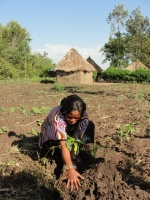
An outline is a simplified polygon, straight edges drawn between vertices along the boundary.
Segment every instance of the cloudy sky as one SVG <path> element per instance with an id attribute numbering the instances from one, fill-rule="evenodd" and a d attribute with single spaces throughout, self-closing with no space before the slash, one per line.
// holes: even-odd
<path id="1" fill-rule="evenodd" d="M 130 14 L 135 8 L 140 7 L 141 12 L 143 16 L 147 16 L 150 20 L 150 0 L 138 0 L 134 1 L 128 0 L 121 1 L 115 0 L 49 0 L 0 0 L 0 24 L 5 25 L 12 20 L 16 21 L 29 32 L 32 39 L 30 45 L 33 52 L 42 52 L 46 51 L 48 53 L 48 57 L 52 59 L 54 63 L 58 63 L 66 54 L 71 48 L 75 48 L 86 60 L 90 56 L 102 69 L 106 69 L 109 65 L 109 63 L 101 64 L 104 58 L 99 51 L 107 41 L 108 42 L 110 31 L 110 26 L 106 20 L 108 16 L 112 11 L 116 5 L 124 3 L 126 10 L 127 8 Z"/>

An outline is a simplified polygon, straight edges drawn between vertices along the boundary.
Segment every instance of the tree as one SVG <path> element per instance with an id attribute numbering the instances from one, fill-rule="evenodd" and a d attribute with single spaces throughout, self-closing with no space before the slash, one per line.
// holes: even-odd
<path id="1" fill-rule="evenodd" d="M 126 41 L 125 43 L 126 38 L 121 35 L 118 37 L 120 38 L 119 43 L 119 55 L 118 52 L 118 42 L 117 38 L 113 38 L 111 37 L 109 38 L 109 42 L 107 43 L 105 43 L 104 47 L 102 47 L 100 51 L 101 51 L 104 56 L 105 54 L 105 60 L 104 58 L 103 63 L 108 62 L 106 61 L 110 61 L 110 66 L 117 67 L 119 62 L 119 65 L 120 67 L 125 66 L 123 67 L 127 66 L 128 62 L 127 57 L 123 55 L 125 55 L 126 47 Z"/>
<path id="2" fill-rule="evenodd" d="M 140 60 L 141 61 L 145 61 L 143 60 L 149 58 L 150 40 L 150 36 L 149 38 L 150 32 L 150 23 L 148 17 L 146 17 L 142 16 L 140 9 L 140 7 L 139 7 L 137 8 L 131 12 L 131 14 L 129 18 L 126 22 L 126 31 L 127 31 L 126 35 L 128 39 L 127 41 L 128 50 L 130 57 L 131 60 L 134 61 Z"/>
<path id="3" fill-rule="evenodd" d="M 18 22 L 14 21 L 10 21 L 10 22 L 5 25 L 7 26 L 2 26 L 0 23 L 0 62 L 1 60 L 0 67 L 0 76 L 14 78 L 29 77 L 38 76 L 42 76 L 42 74 L 46 74 L 45 71 L 49 71 L 54 66 L 52 62 L 53 61 L 46 56 L 48 55 L 45 51 L 43 55 L 39 54 L 32 54 L 30 49 L 30 45 L 29 44 L 31 40 L 30 35 L 26 29 L 21 27 L 21 26 Z"/>
<path id="4" fill-rule="evenodd" d="M 127 33 L 132 36 L 138 35 L 145 34 L 145 35 L 150 34 L 150 24 L 149 20 L 147 16 L 146 17 L 142 16 L 140 9 L 140 7 L 137 8 L 131 12 L 131 14 L 129 18 L 126 22 L 126 25 L 125 23 Z"/>
<path id="5" fill-rule="evenodd" d="M 114 64 L 119 68 L 121 64 L 120 59 L 120 57 L 124 57 L 123 56 L 121 52 L 122 45 L 121 42 L 122 37 L 121 30 L 124 26 L 125 25 L 125 21 L 128 16 L 128 10 L 125 10 L 124 8 L 124 4 L 118 4 L 118 6 L 117 4 L 111 13 L 109 13 L 108 19 L 107 17 L 107 21 L 110 25 L 111 23 L 111 30 L 110 35 L 113 36 L 113 34 L 116 38 L 115 40 L 114 38 L 115 44 L 115 49 L 113 48 L 114 52 L 115 51 L 113 55 L 112 53 L 111 60 L 114 62 L 115 59 L 115 63 Z M 108 58 L 108 54 L 106 54 L 106 59 Z M 114 54 L 114 58 L 113 56 Z M 114 46 L 114 43 L 113 44 Z"/>
<path id="6" fill-rule="evenodd" d="M 124 4 L 117 4 L 119 5 L 115 5 L 115 9 L 112 9 L 114 10 L 110 13 L 109 14 L 107 19 L 106 19 L 109 25 L 110 23 L 111 25 L 111 31 L 110 33 L 111 35 L 117 32 L 118 33 L 120 33 L 122 28 L 124 28 L 126 18 L 128 17 L 128 10 L 125 10 L 124 8 Z"/>
<path id="7" fill-rule="evenodd" d="M 28 68 L 30 68 L 30 75 L 35 76 L 40 76 L 40 77 L 48 75 L 48 74 L 50 70 L 50 69 L 54 67 L 54 65 L 51 59 L 49 59 L 46 55 L 48 54 L 45 52 L 44 51 L 43 55 L 40 53 L 36 53 L 32 54 L 30 61 L 28 61 Z M 30 62 L 30 66 L 29 64 Z"/>
<path id="8" fill-rule="evenodd" d="M 30 49 L 29 42 L 31 41 L 30 36 L 26 29 L 21 27 L 16 21 L 12 21 L 8 23 L 7 23 L 6 27 L 3 27 L 3 30 L 1 34 L 2 42 L 3 40 L 2 45 L 0 49 L 1 51 L 1 56 L 14 66 L 14 67 L 19 68 L 23 68 L 24 64 L 24 61 L 21 59 L 25 57 L 25 54 L 29 54 L 30 53 Z"/>
<path id="9" fill-rule="evenodd" d="M 104 47 L 100 50 L 105 56 L 105 58 L 103 62 L 110 61 L 113 66 L 118 68 L 122 66 L 122 64 L 126 65 L 128 62 L 132 61 L 136 61 L 138 62 L 139 60 L 148 66 L 150 66 L 150 62 L 149 64 L 150 58 L 150 23 L 148 17 L 143 17 L 140 10 L 140 7 L 139 7 L 132 11 L 130 16 L 128 18 L 128 11 L 124 9 L 124 4 L 118 4 L 113 11 L 109 15 L 107 19 L 107 22 L 111 24 L 111 29 L 109 41 L 108 43 L 105 43 Z M 122 31 L 122 28 L 124 32 L 120 32 Z"/>

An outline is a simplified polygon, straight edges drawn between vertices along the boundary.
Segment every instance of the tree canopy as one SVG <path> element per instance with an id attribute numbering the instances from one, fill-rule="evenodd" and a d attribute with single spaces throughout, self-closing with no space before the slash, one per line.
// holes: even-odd
<path id="1" fill-rule="evenodd" d="M 132 11 L 130 15 L 129 16 L 128 10 L 124 9 L 124 4 L 117 4 L 111 13 L 109 13 L 107 20 L 108 23 L 111 24 L 110 33 L 110 37 L 108 43 L 105 43 L 103 47 L 100 50 L 105 57 L 105 58 L 102 63 L 109 61 L 111 66 L 118 68 L 126 67 L 126 65 L 130 62 L 137 61 L 139 60 L 149 67 L 150 67 L 150 24 L 149 20 L 147 16 L 145 17 L 141 14 L 140 7 L 139 7 Z"/>
<path id="2" fill-rule="evenodd" d="M 31 53 L 31 50 L 30 43 L 32 40 L 28 31 L 24 28 L 17 22 L 12 20 L 4 26 L 0 24 L 0 78 L 8 77 L 11 78 L 15 78 L 40 76 L 44 76 L 45 72 L 50 70 L 50 69 L 54 67 L 52 60 L 47 57 L 47 53 L 45 52 L 44 51 L 43 55 L 39 53 Z"/>

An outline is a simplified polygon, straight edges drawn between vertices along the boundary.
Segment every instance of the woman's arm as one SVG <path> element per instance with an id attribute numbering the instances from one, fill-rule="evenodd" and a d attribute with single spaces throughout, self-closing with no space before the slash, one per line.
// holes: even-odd
<path id="1" fill-rule="evenodd" d="M 75 184 L 76 189 L 80 188 L 78 187 L 81 186 L 79 179 L 79 178 L 84 179 L 84 177 L 79 174 L 75 169 L 76 168 L 70 168 L 68 167 L 73 166 L 73 164 L 71 158 L 70 152 L 66 145 L 66 142 L 64 141 L 60 141 L 61 148 L 61 152 L 62 158 L 64 162 L 64 163 L 69 169 L 67 170 L 67 174 L 68 178 L 67 187 L 69 187 L 70 185 L 71 191 L 72 191 L 74 187 Z"/>

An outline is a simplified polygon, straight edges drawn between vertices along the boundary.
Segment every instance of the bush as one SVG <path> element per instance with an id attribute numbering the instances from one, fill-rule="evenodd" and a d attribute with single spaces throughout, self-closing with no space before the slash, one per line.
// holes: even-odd
<path id="1" fill-rule="evenodd" d="M 138 69 L 136 71 L 132 72 L 129 70 L 118 69 L 112 68 L 110 68 L 108 69 L 102 73 L 102 78 L 107 81 L 110 82 L 132 82 L 134 81 L 139 82 L 143 83 L 141 82 L 146 82 L 150 83 L 150 70 Z"/>
<path id="2" fill-rule="evenodd" d="M 54 84 L 53 90 L 54 88 L 55 92 L 62 92 L 64 90 L 64 86 L 56 82 Z"/>
<path id="3" fill-rule="evenodd" d="M 97 76 L 97 71 L 95 71 L 97 70 L 93 71 L 93 81 L 96 82 Z"/>
<path id="4" fill-rule="evenodd" d="M 1 79 L 10 78 L 17 78 L 18 74 L 16 69 L 6 60 L 4 58 L 0 58 L 0 77 Z"/>
<path id="5" fill-rule="evenodd" d="M 134 77 L 135 81 L 138 82 L 143 83 L 141 82 L 146 82 L 150 83 L 150 70 L 138 69 L 136 71 L 132 72 L 132 77 Z"/>

